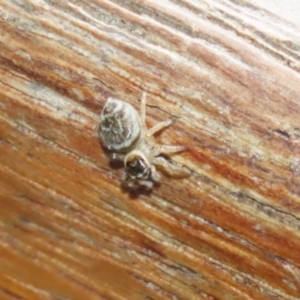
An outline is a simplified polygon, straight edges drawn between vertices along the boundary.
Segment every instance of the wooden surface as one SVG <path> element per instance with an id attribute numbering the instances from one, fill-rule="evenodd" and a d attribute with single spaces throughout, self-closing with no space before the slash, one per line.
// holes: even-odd
<path id="1" fill-rule="evenodd" d="M 299 1 L 208 1 L 120 1 L 1 0 L 0 6 L 0 299 L 114 299 L 119 300 L 150 299 L 300 299 L 300 294 L 300 74 Z M 163 143 L 188 145 L 191 150 L 173 158 L 192 170 L 191 178 L 179 180 L 163 177 L 161 184 L 151 194 L 134 197 L 120 188 L 121 169 L 112 168 L 98 138 L 99 115 L 107 97 L 114 96 L 125 100 L 138 109 L 141 91 L 148 91 L 147 121 L 150 126 L 175 114 L 177 122 L 156 138 Z"/>

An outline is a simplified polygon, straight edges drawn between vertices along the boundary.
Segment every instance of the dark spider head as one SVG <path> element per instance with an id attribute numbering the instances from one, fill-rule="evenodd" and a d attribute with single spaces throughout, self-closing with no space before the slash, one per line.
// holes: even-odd
<path id="1" fill-rule="evenodd" d="M 125 159 L 125 169 L 127 174 L 133 179 L 139 179 L 148 180 L 151 175 L 151 169 L 150 164 L 148 161 L 140 151 L 135 151 L 128 154 Z"/>

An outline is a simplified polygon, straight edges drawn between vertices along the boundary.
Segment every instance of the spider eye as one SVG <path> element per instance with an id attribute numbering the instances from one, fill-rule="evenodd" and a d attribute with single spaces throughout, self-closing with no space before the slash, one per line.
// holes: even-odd
<path id="1" fill-rule="evenodd" d="M 151 172 L 151 171 L 146 162 L 142 157 L 138 156 L 133 156 L 135 157 L 131 157 L 125 164 L 125 167 L 127 172 L 130 176 L 132 178 L 137 178 L 142 179 L 140 178 L 146 179 L 148 178 Z"/>

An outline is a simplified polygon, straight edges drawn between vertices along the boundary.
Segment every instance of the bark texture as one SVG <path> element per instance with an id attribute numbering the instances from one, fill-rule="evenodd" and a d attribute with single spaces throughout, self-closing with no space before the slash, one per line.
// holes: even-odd
<path id="1" fill-rule="evenodd" d="M 282 299 L 297 300 L 300 296 L 300 76 L 299 1 L 214 0 L 210 1 L 176 0 L 171 1 L 129 0 L 68 0 L 0 0 L 0 295 L 0 299 L 110 299 L 115 300 L 206 299 L 239 300 Z M 123 99 L 138 109 L 142 91 L 148 92 L 147 121 L 149 126 L 174 116 L 179 119 L 156 138 L 160 143 L 188 145 L 190 150 L 174 157 L 174 161 L 189 168 L 193 175 L 184 179 L 162 178 L 161 183 L 152 193 L 133 196 L 120 187 L 121 169 L 112 167 L 98 139 L 99 115 L 108 96 Z"/>

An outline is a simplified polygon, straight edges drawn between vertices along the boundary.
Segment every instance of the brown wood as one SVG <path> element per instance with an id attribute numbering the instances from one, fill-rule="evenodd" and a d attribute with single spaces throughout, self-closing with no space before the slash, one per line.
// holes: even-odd
<path id="1" fill-rule="evenodd" d="M 213 1 L 108 1 L 102 0 L 76 1 L 1 0 L 0 5 L 0 191 L 0 299 L 156 299 L 300 299 L 300 148 L 299 1 Z M 173 158 L 191 169 L 192 177 L 180 180 L 164 177 L 154 192 L 134 197 L 120 187 L 121 169 L 112 168 L 98 138 L 99 115 L 107 97 L 114 96 L 125 100 L 138 109 L 142 90 L 148 92 L 147 122 L 149 126 L 175 115 L 178 121 L 156 138 L 163 143 L 188 145 L 190 150 Z"/>

